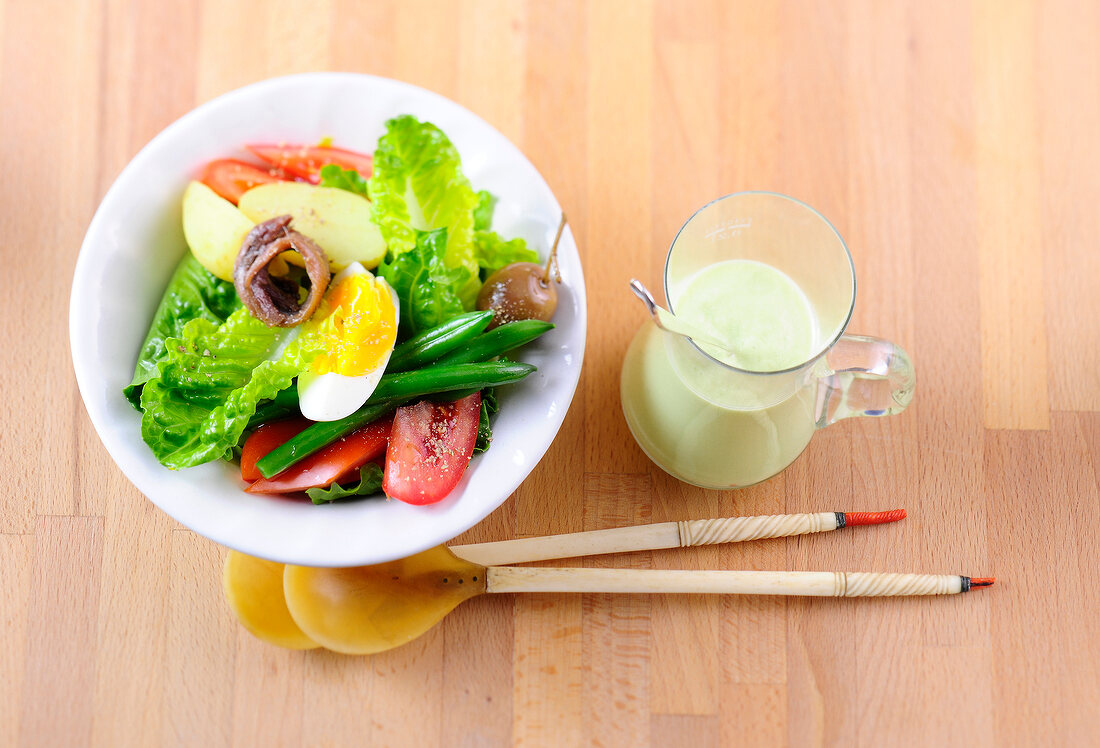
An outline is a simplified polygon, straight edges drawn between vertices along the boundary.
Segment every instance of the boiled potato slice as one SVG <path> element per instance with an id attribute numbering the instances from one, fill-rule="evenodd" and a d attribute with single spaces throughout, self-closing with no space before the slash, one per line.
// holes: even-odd
<path id="1" fill-rule="evenodd" d="M 344 190 L 317 186 L 300 182 L 276 182 L 257 186 L 245 192 L 239 200 L 239 210 L 256 224 L 287 213 L 293 217 L 292 228 L 314 240 L 327 253 L 332 271 L 340 270 L 353 262 L 360 262 L 367 270 L 376 267 L 385 255 L 385 243 L 380 232 L 371 219 L 371 206 L 369 201 L 361 196 Z M 301 264 L 300 257 L 288 252 L 285 257 L 296 264 Z"/>
<path id="2" fill-rule="evenodd" d="M 320 646 L 305 634 L 293 620 L 288 610 L 283 590 L 284 564 L 253 557 L 231 550 L 226 559 L 223 574 L 223 584 L 226 597 L 231 609 L 245 628 L 262 641 L 289 649 L 312 649 Z"/>
<path id="3" fill-rule="evenodd" d="M 185 238 L 189 247 L 201 264 L 218 278 L 232 282 L 234 265 L 244 239 L 254 224 L 235 206 L 201 182 L 192 181 L 185 190 L 182 207 L 183 227 Z"/>

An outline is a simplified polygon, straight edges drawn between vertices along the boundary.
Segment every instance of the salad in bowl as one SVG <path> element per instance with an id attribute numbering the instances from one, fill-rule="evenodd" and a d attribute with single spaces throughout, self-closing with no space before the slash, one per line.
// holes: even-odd
<path id="1" fill-rule="evenodd" d="M 563 215 L 536 171 L 504 138 L 468 112 L 433 94 L 393 81 L 349 74 L 309 74 L 252 85 L 202 106 L 164 131 L 124 170 L 94 218 L 78 260 L 71 303 L 71 340 L 78 381 L 94 425 L 117 463 L 148 497 L 190 528 L 250 555 L 304 565 L 339 566 L 381 562 L 416 552 L 457 535 L 504 501 L 533 468 L 557 431 L 577 383 L 584 339 L 583 276 Z M 302 105 L 279 118 L 286 140 L 244 116 L 292 100 Z M 159 178 L 173 186 L 142 192 L 142 184 Z"/>

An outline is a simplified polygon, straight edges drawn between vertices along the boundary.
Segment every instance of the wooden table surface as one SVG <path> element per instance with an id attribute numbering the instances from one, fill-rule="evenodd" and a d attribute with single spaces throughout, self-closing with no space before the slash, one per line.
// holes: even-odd
<path id="1" fill-rule="evenodd" d="M 1080 745 L 1100 739 L 1100 568 L 1096 540 L 1100 533 L 1100 145 L 1100 8 L 1090 2 L 783 3 L 657 2 L 251 2 L 6 0 L 0 10 L 0 143 L 3 179 L 0 218 L 9 311 L 3 317 L 0 542 L 0 745 L 576 745 Z M 130 485 L 103 450 L 80 401 L 68 354 L 67 305 L 73 263 L 94 208 L 119 171 L 148 139 L 199 102 L 266 76 L 321 69 L 365 71 L 423 85 L 465 105 L 513 139 L 546 177 L 571 219 L 585 263 L 590 319 L 582 384 L 555 445 L 517 494 L 463 539 L 488 540 L 671 519 L 796 511 L 907 508 L 911 517 L 900 525 L 736 546 L 647 553 L 587 562 L 653 568 L 861 569 L 997 575 L 993 589 L 951 598 L 868 600 L 536 595 L 479 599 L 464 605 L 431 633 L 404 648 L 368 659 L 274 650 L 236 625 L 220 594 L 223 549 L 168 519 Z M 659 267 L 674 232 L 692 210 L 717 195 L 748 188 L 784 191 L 822 210 L 848 240 L 858 272 L 859 294 L 850 330 L 889 337 L 911 352 L 920 382 L 913 407 L 897 418 L 849 420 L 820 433 L 791 469 L 762 485 L 733 493 L 695 489 L 663 475 L 634 445 L 618 406 L 618 376 L 625 348 L 643 316 L 625 287 L 631 275 L 659 288 Z"/>

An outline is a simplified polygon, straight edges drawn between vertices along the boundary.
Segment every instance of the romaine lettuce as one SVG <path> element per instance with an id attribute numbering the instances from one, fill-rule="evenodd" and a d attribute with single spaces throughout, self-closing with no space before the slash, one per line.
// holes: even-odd
<path id="1" fill-rule="evenodd" d="M 378 272 L 396 292 L 400 302 L 400 324 L 404 333 L 409 335 L 434 327 L 465 310 L 458 291 L 469 283 L 471 272 L 464 267 L 450 267 L 445 260 L 448 232 L 445 228 L 428 232 L 418 232 L 413 249 L 395 256 L 387 255 L 387 260 L 378 266 Z"/>
<path id="2" fill-rule="evenodd" d="M 382 493 L 383 471 L 379 466 L 373 463 L 369 463 L 361 468 L 359 482 L 352 485 L 344 486 L 334 483 L 327 488 L 312 488 L 305 491 L 315 505 L 354 496 L 369 496 Z"/>
<path id="3" fill-rule="evenodd" d="M 187 252 L 175 271 L 159 304 L 140 352 L 132 381 L 124 390 L 124 394 L 136 408 L 140 405 L 141 386 L 157 375 L 157 364 L 165 358 L 165 340 L 180 336 L 185 325 L 192 319 L 203 319 L 220 324 L 241 304 L 232 284 L 218 279 L 203 267 L 191 252 Z"/>
<path id="4" fill-rule="evenodd" d="M 478 200 L 478 204 L 474 212 L 474 231 L 488 231 L 491 227 L 492 219 L 497 199 L 493 194 L 486 190 L 482 190 L 477 193 Z"/>
<path id="5" fill-rule="evenodd" d="M 480 275 L 482 282 L 497 270 L 506 265 L 517 262 L 538 262 L 538 256 L 536 252 L 528 248 L 525 241 L 519 237 L 506 242 L 497 232 L 487 231 L 476 231 L 475 236 L 475 254 L 480 270 Z"/>
<path id="6" fill-rule="evenodd" d="M 142 437 L 162 464 L 173 469 L 190 467 L 231 455 L 258 404 L 289 387 L 314 353 L 308 351 L 295 339 L 276 360 L 268 360 L 288 331 L 281 328 L 271 328 L 251 315 L 247 309 L 239 308 L 220 327 L 207 319 L 194 319 L 186 323 L 180 336 L 165 340 L 167 355 L 157 366 L 157 375 L 146 383 L 141 395 Z"/>
<path id="7" fill-rule="evenodd" d="M 455 290 L 465 309 L 472 309 L 479 288 L 478 271 L 474 247 L 474 211 L 479 207 L 479 198 L 462 172 L 459 154 L 446 135 L 433 124 L 420 121 L 410 115 L 403 115 L 387 121 L 387 133 L 380 138 L 374 156 L 374 171 L 369 182 L 372 215 L 384 238 L 391 257 L 395 259 L 417 247 L 418 232 L 447 229 L 444 259 L 450 268 L 463 268 L 469 272 L 463 285 Z"/>
<path id="8" fill-rule="evenodd" d="M 474 452 L 479 453 L 488 450 L 492 440 L 492 430 L 490 420 L 499 410 L 499 405 L 495 393 L 495 389 L 491 387 L 482 390 L 481 395 L 479 422 Z"/>
<path id="9" fill-rule="evenodd" d="M 341 189 L 360 195 L 369 199 L 368 183 L 359 172 L 353 169 L 345 169 L 335 164 L 327 164 L 320 170 L 320 186 Z"/>
<path id="10" fill-rule="evenodd" d="M 495 271 L 506 265 L 517 262 L 538 262 L 538 256 L 536 252 L 528 248 L 526 242 L 519 238 L 505 241 L 498 233 L 490 230 L 497 199 L 490 191 L 483 190 L 477 193 L 479 203 L 474 213 L 475 243 L 475 257 L 480 270 L 480 278 L 483 282 Z"/>

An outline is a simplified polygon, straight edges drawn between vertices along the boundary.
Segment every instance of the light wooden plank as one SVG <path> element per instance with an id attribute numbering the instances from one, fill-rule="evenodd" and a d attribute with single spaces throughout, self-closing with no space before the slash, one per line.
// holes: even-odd
<path id="1" fill-rule="evenodd" d="M 737 686 L 744 684 L 784 684 L 787 679 L 787 599 L 780 597 L 725 596 L 720 600 L 719 619 L 721 644 L 719 654 L 722 681 L 719 704 L 723 712 L 731 699 L 736 700 L 741 692 Z M 782 539 L 765 540 L 724 545 L 720 547 L 717 564 L 707 568 L 781 570 L 787 568 L 787 546 L 789 541 Z M 722 515 L 743 516 L 785 513 L 786 483 L 784 474 L 761 484 L 722 497 Z"/>
<path id="2" fill-rule="evenodd" d="M 912 178 L 910 60 L 895 51 L 906 46 L 911 31 L 905 6 L 898 4 L 884 4 L 861 0 L 847 13 L 846 102 L 844 133 L 848 158 L 848 227 L 844 235 L 853 257 L 858 281 L 857 304 L 849 326 L 851 331 L 884 337 L 910 350 L 913 342 L 913 285 L 914 269 L 911 196 Z M 884 424 L 895 425 L 899 418 L 867 422 L 878 431 Z"/>
<path id="3" fill-rule="evenodd" d="M 1073 414 L 1055 414 L 1049 432 L 990 432 L 984 458 L 988 494 L 990 547 L 998 550 L 991 560 L 998 579 L 995 596 L 990 596 L 993 657 L 994 738 L 998 741 L 1079 743 L 1100 732 L 1100 720 L 1094 710 L 1065 707 L 1100 699 L 1100 648 L 1097 644 L 1100 626 L 1092 612 L 1098 599 L 1092 583 L 1097 571 L 1094 553 L 1082 553 L 1082 543 L 1100 531 L 1100 495 L 1084 437 Z M 1047 506 L 1052 497 L 1058 497 L 1058 511 L 1033 514 L 1035 507 Z M 1025 516 L 1036 517 L 1031 521 L 1018 521 Z"/>
<path id="4" fill-rule="evenodd" d="M 7 674 L 0 681 L 0 745 L 16 745 L 19 736 L 25 677 L 25 659 L 27 652 L 28 620 L 28 608 L 31 597 L 35 542 L 35 536 L 0 534 L 0 595 L 0 629 L 5 633 L 0 639 L 0 672 Z"/>
<path id="5" fill-rule="evenodd" d="M 686 715 L 654 714 L 651 720 L 650 731 L 650 744 L 657 746 L 685 745 L 694 748 L 717 748 L 721 746 L 719 718 L 715 715 Z M 743 737 L 739 734 L 736 742 L 741 742 Z"/>
<path id="6" fill-rule="evenodd" d="M 846 20 L 847 8 L 843 6 L 806 5 L 787 1 L 780 7 L 778 35 L 773 41 L 782 62 L 776 84 L 778 94 L 776 132 L 778 170 L 773 187 L 779 191 L 808 203 L 824 215 L 844 237 L 848 234 L 850 215 L 847 206 L 849 157 L 845 132 L 847 111 L 845 102 L 847 69 Z M 791 18 L 799 18 L 799 23 L 790 23 Z"/>
<path id="7" fill-rule="evenodd" d="M 632 300 L 627 285 L 633 274 L 651 269 L 652 229 L 647 215 L 652 203 L 653 2 L 645 0 L 638 2 L 601 2 L 589 4 L 586 24 L 588 64 L 587 139 L 588 224 L 584 242 L 599 249 L 599 259 L 587 268 L 588 306 L 601 320 L 589 330 L 582 384 L 588 402 L 596 403 L 600 409 L 588 408 L 585 414 L 587 472 L 636 473 L 648 469 L 648 460 L 634 442 L 620 414 L 619 377 L 623 356 L 631 336 L 644 320 L 644 310 Z"/>
<path id="8" fill-rule="evenodd" d="M 984 419 L 987 428 L 1046 429 L 1049 424 L 1047 348 L 1044 306 L 1040 186 L 1040 161 L 1038 141 L 1035 18 L 1035 3 L 1023 2 L 1008 4 L 985 1 L 974 4 L 974 52 L 978 218 L 979 280 Z"/>
<path id="9" fill-rule="evenodd" d="M 329 37 L 332 41 L 330 60 L 333 70 L 361 72 L 391 77 L 397 45 L 393 31 L 400 0 L 380 0 L 366 4 L 358 0 L 334 0 Z"/>
<path id="10" fill-rule="evenodd" d="M 437 627 L 410 643 L 391 651 L 372 656 L 365 664 L 373 669 L 372 704 L 368 732 L 363 740 L 384 745 L 399 744 L 408 740 L 430 744 L 442 744 L 443 713 L 448 707 L 443 689 L 444 634 L 441 628 Z"/>
<path id="11" fill-rule="evenodd" d="M 255 638 L 241 626 L 237 626 L 233 677 L 231 745 L 243 747 L 258 745 L 296 745 L 302 743 L 303 709 L 304 660 L 309 655 L 305 652 L 278 649 Z"/>
<path id="12" fill-rule="evenodd" d="M 1041 239 L 1044 262 L 1044 301 L 1049 354 L 1050 408 L 1057 410 L 1100 410 L 1100 328 L 1095 323 L 1095 315 L 1082 311 L 1092 308 L 1100 265 L 1100 254 L 1085 249 L 1100 232 L 1100 213 L 1089 208 L 1100 202 L 1100 170 L 1096 169 L 1095 143 L 1089 136 L 1100 128 L 1100 56 L 1095 55 L 1096 29 L 1100 28 L 1100 8 L 1096 4 L 1063 1 L 1038 5 L 1036 67 L 1039 156 L 1041 163 Z"/>
<path id="13" fill-rule="evenodd" d="M 720 628 L 726 599 L 721 596 L 656 595 L 651 602 L 650 710 L 655 714 L 706 715 L 719 711 L 719 685 L 723 660 L 720 650 Z M 705 490 L 680 482 L 655 468 L 653 477 L 651 523 L 723 516 L 722 492 Z M 719 560 L 722 549 L 717 546 L 652 551 L 653 567 L 664 569 L 705 569 L 722 568 Z"/>
<path id="14" fill-rule="evenodd" d="M 134 678 L 133 665 L 135 658 L 152 663 L 164 662 L 166 649 L 166 619 L 169 613 L 169 581 L 171 577 L 171 529 L 174 523 L 150 502 L 144 501 L 137 506 L 122 508 L 116 504 L 104 521 L 104 537 L 100 571 L 101 585 L 97 618 L 98 628 L 94 658 L 94 689 L 91 695 L 95 718 L 91 744 L 101 746 L 135 745 L 145 736 L 162 734 L 162 706 L 166 674 L 163 668 L 153 667 L 141 678 Z"/>
<path id="15" fill-rule="evenodd" d="M 512 666 L 515 637 L 513 620 L 514 600 L 509 595 L 486 595 L 456 609 L 442 622 L 444 641 L 443 683 L 444 704 L 441 745 L 506 745 L 512 741 L 514 715 L 512 705 L 514 689 Z"/>
<path id="16" fill-rule="evenodd" d="M 526 79 L 526 5 L 518 0 L 464 0 L 460 4 L 460 23 L 458 31 L 462 40 L 458 64 L 458 100 L 491 124 L 514 143 L 522 147 L 523 124 L 522 119 Z"/>
<path id="17" fill-rule="evenodd" d="M 199 101 L 204 101 L 233 89 L 265 78 L 297 72 L 329 69 L 333 7 L 330 0 L 317 0 L 304 9 L 292 0 L 275 0 L 263 4 L 262 10 L 249 3 L 227 3 L 206 1 L 202 2 L 199 29 L 198 64 L 196 96 Z"/>
<path id="18" fill-rule="evenodd" d="M 911 99 L 908 59 L 893 52 L 906 45 L 911 32 L 904 6 L 858 2 L 851 5 L 846 27 L 848 41 L 846 142 L 850 161 L 848 191 L 849 225 L 847 237 L 855 262 L 858 289 L 856 309 L 848 329 L 886 337 L 911 350 L 914 329 L 912 219 L 909 190 L 912 182 Z M 852 438 L 853 493 L 851 505 L 835 508 L 850 511 L 907 508 L 919 495 L 917 462 L 918 424 L 915 409 L 893 417 L 859 419 L 843 426 Z M 853 528 L 821 540 L 837 544 L 844 554 L 843 569 L 903 570 L 919 553 L 920 537 L 903 524 L 883 527 Z M 901 642 L 921 640 L 920 602 L 905 601 L 909 604 L 858 606 L 851 625 L 861 632 L 858 653 L 860 660 L 878 661 Z M 881 688 L 881 682 L 862 680 L 855 686 L 861 703 Z M 889 505 L 880 505 L 878 497 L 888 497 Z"/>
<path id="19" fill-rule="evenodd" d="M 763 3 L 723 3 L 720 8 L 719 29 L 723 43 L 719 44 L 720 68 L 719 83 L 720 87 L 719 104 L 720 143 L 719 158 L 720 182 L 714 196 L 745 190 L 781 190 L 778 178 L 781 156 L 780 100 L 783 94 L 781 76 L 784 60 L 779 42 L 784 16 L 779 2 Z"/>
<path id="20" fill-rule="evenodd" d="M 863 600 L 813 600 L 793 597 L 786 602 L 786 690 L 788 701 L 788 741 L 795 745 L 842 744 L 854 741 L 859 711 L 857 681 L 855 675 L 855 654 L 860 634 L 852 620 Z M 816 435 L 807 450 L 784 474 L 787 512 L 814 511 L 825 509 L 818 502 L 827 501 L 840 507 L 854 506 L 851 447 L 850 440 L 843 427 L 833 427 Z M 852 557 L 859 557 L 860 549 L 838 531 L 786 541 L 786 569 L 798 570 L 857 569 Z"/>
<path id="21" fill-rule="evenodd" d="M 460 22 L 460 9 L 458 3 L 437 3 L 432 0 L 406 0 L 402 5 L 402 12 L 396 17 L 393 32 L 395 39 L 395 56 L 393 71 L 395 77 L 447 96 L 456 96 L 458 84 L 458 60 L 460 39 L 456 32 Z"/>
<path id="22" fill-rule="evenodd" d="M 521 116 L 524 152 L 547 180 L 561 203 L 586 268 L 587 245 L 585 241 L 587 177 L 580 165 L 586 136 L 586 103 L 585 94 L 587 62 L 584 3 L 578 1 L 550 4 L 531 0 L 525 10 L 527 35 L 523 108 Z M 581 531 L 583 522 L 583 481 L 562 478 L 583 474 L 585 455 L 585 389 L 582 383 L 576 394 L 554 443 L 526 481 L 516 491 L 516 533 L 525 536 Z M 564 284 L 577 284 L 577 279 L 563 277 Z"/>
<path id="23" fill-rule="evenodd" d="M 0 231 L 4 237 L 8 284 L 19 290 L 20 302 L 12 304 L 0 323 L 3 339 L 12 343 L 0 348 L 0 367 L 19 376 L 0 385 L 0 417 L 10 430 L 0 442 L 0 463 L 10 467 L 8 490 L 0 501 L 0 532 L 33 533 L 35 514 L 69 514 L 77 509 L 71 470 L 78 458 L 72 415 L 81 407 L 68 361 L 68 273 L 94 206 L 101 38 L 99 7 L 87 3 L 62 7 L 48 3 L 20 3 L 6 6 L 3 43 L 3 105 L 0 109 L 0 132 L 4 138 L 3 163 L 6 173 L 21 175 L 3 188 Z M 26 61 L 49 58 L 49 63 L 28 65 Z"/>
<path id="24" fill-rule="evenodd" d="M 581 599 L 580 595 L 524 594 L 515 598 L 513 685 L 513 741 L 516 746 L 537 746 L 556 743 L 570 745 L 582 742 L 585 734 L 583 729 L 582 648 L 582 628 Z"/>
<path id="25" fill-rule="evenodd" d="M 879 745 L 890 742 L 935 746 L 946 745 L 992 746 L 992 695 L 988 676 L 991 665 L 991 653 L 988 647 L 950 647 L 900 646 L 871 654 L 859 653 L 859 679 L 868 686 L 862 698 L 858 740 L 858 745 Z"/>
<path id="26" fill-rule="evenodd" d="M 26 608 L 26 653 L 24 658 L 23 687 L 19 742 L 27 745 L 70 744 L 88 745 L 91 739 L 95 715 L 89 694 L 94 690 L 97 616 L 100 593 L 100 572 L 103 548 L 103 522 L 100 518 L 45 516 L 36 519 L 33 568 L 29 601 Z"/>
<path id="27" fill-rule="evenodd" d="M 311 707 L 303 712 L 302 743 L 309 745 L 347 745 L 364 744 L 369 740 L 372 716 L 363 713 L 364 705 L 373 704 L 374 671 L 368 658 L 346 656 L 324 650 L 314 650 L 307 655 L 304 666 L 303 700 Z"/>
<path id="28" fill-rule="evenodd" d="M 913 231 L 915 344 L 911 351 L 917 372 L 917 390 L 911 414 L 917 425 L 916 444 L 906 445 L 916 452 L 919 490 L 906 498 L 909 517 L 900 529 L 910 559 L 929 569 L 949 569 L 981 575 L 988 566 L 987 561 L 982 462 L 984 444 L 979 300 L 973 290 L 978 273 L 976 187 L 974 160 L 973 64 L 969 55 L 941 53 L 941 49 L 963 50 L 972 38 L 971 18 L 960 17 L 953 3 L 933 3 L 919 13 L 910 13 L 913 32 L 914 65 L 912 77 Z M 963 605 L 939 605 L 937 600 L 921 601 L 923 639 L 928 645 L 983 646 L 988 643 L 988 596 Z"/>
<path id="29" fill-rule="evenodd" d="M 179 530 L 171 533 L 168 590 L 168 617 L 165 627 L 162 704 L 163 717 L 161 739 L 164 744 L 214 748 L 230 745 L 232 740 L 234 673 L 239 625 L 224 600 L 220 579 L 226 550 L 188 531 Z M 309 714 L 319 707 L 315 703 Z"/>
<path id="30" fill-rule="evenodd" d="M 787 689 L 782 685 L 738 684 L 723 694 L 723 708 L 719 715 L 720 727 L 720 745 L 748 745 L 771 746 L 794 745 L 816 745 L 821 743 L 800 743 L 788 738 L 786 720 L 789 714 Z"/>
<path id="31" fill-rule="evenodd" d="M 582 596 L 583 614 L 583 679 L 584 735 L 596 744 L 648 745 L 650 704 L 650 662 L 653 650 L 650 628 L 652 596 L 638 595 L 587 594 Z M 648 475 L 610 474 L 585 475 L 585 531 L 647 522 L 651 514 L 652 484 Z M 651 553 L 635 553 L 593 557 L 585 560 L 585 567 L 608 568 L 651 568 Z"/>

